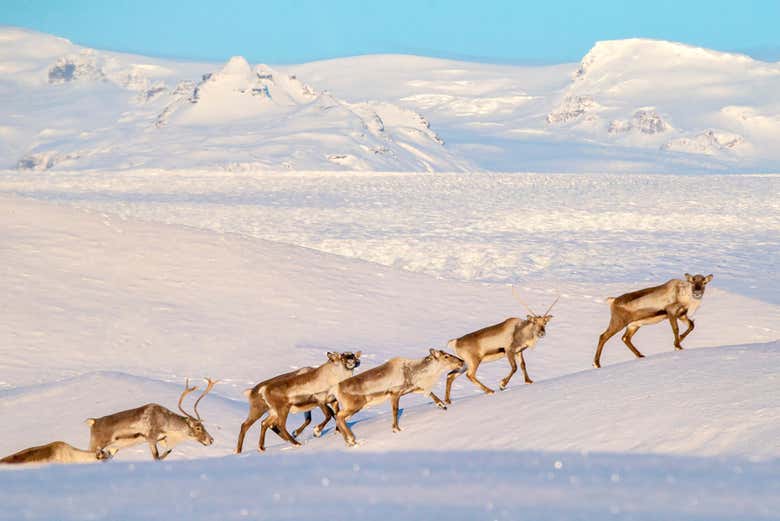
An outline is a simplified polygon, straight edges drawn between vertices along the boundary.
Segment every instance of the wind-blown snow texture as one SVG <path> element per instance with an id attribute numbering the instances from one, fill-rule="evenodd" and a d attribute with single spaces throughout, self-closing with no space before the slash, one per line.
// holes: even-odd
<path id="1" fill-rule="evenodd" d="M 364 350 L 364 368 L 394 356 L 421 356 L 427 348 L 520 311 L 506 285 L 445 280 L 247 236 L 122 218 L 110 214 L 4 197 L 0 222 L 0 283 L 7 293 L 0 328 L 0 415 L 5 419 L 0 454 L 59 438 L 86 447 L 89 432 L 82 419 L 154 401 L 174 408 L 184 377 L 219 377 L 222 382 L 200 406 L 215 445 L 182 444 L 164 464 L 151 463 L 146 446 L 125 450 L 107 464 L 63 468 L 1 469 L 0 492 L 3 519 L 134 519 L 190 516 L 194 519 L 297 518 L 315 510 L 327 518 L 384 518 L 390 515 L 427 520 L 435 511 L 456 518 L 514 519 L 526 514 L 539 519 L 595 519 L 607 515 L 620 519 L 756 519 L 776 517 L 780 417 L 774 400 L 780 363 L 780 307 L 710 286 L 697 316 L 697 330 L 684 342 L 688 350 L 674 354 L 668 327 L 644 328 L 634 340 L 650 358 L 636 362 L 617 338 L 606 345 L 604 370 L 589 370 L 596 337 L 608 320 L 603 298 L 637 286 L 623 283 L 521 282 L 520 289 L 532 306 L 541 308 L 562 292 L 546 337 L 526 356 L 535 385 L 525 387 L 517 377 L 506 392 L 484 397 L 463 377 L 456 382 L 453 406 L 443 412 L 422 397 L 403 398 L 402 433 L 391 433 L 387 404 L 356 415 L 353 426 L 361 445 L 349 451 L 330 427 L 322 440 L 303 433 L 304 448 L 293 450 L 271 434 L 269 455 L 256 454 L 257 426 L 249 432 L 243 456 L 230 456 L 246 407 L 241 391 L 261 379 L 298 366 L 319 364 L 327 350 Z M 509 368 L 503 361 L 482 366 L 479 376 L 493 387 Z"/>
<path id="2" fill-rule="evenodd" d="M 417 171 L 460 171 L 467 170 L 596 172 L 779 171 L 780 155 L 775 139 L 780 130 L 780 64 L 668 42 L 639 39 L 598 42 L 579 63 L 539 67 L 498 66 L 405 56 L 365 56 L 274 68 L 235 57 L 223 64 L 177 62 L 83 48 L 60 38 L 6 26 L 0 30 L 0 167 L 37 171 L 50 169 L 215 168 L 236 171 L 282 169 Z"/>

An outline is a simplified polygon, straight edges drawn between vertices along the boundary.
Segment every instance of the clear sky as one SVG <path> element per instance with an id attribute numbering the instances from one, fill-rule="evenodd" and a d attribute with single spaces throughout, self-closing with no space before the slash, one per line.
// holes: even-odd
<path id="1" fill-rule="evenodd" d="M 763 60 L 780 60 L 780 0 L 741 1 L 737 0 L 560 0 L 527 2 L 506 0 L 363 0 L 189 0 L 176 2 L 164 0 L 0 0 L 0 24 L 21 26 L 59 35 L 85 46 L 150 55 L 203 60 L 222 60 L 239 53 L 253 62 L 292 63 L 369 53 L 402 53 L 493 62 L 544 63 L 578 61 L 597 40 L 632 37 L 646 37 L 672 40 L 721 50 L 745 52 Z"/>

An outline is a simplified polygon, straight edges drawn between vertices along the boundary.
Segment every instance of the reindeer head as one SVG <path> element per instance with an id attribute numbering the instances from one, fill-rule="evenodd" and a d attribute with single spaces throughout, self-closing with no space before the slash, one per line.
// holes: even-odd
<path id="1" fill-rule="evenodd" d="M 350 352 L 337 353 L 335 352 L 328 352 L 327 355 L 329 360 L 333 363 L 340 364 L 348 371 L 352 371 L 360 365 L 360 358 L 362 354 L 362 351 L 358 351 L 354 353 Z"/>
<path id="2" fill-rule="evenodd" d="M 463 368 L 464 360 L 456 356 L 450 354 L 444 351 L 431 348 L 427 358 L 435 360 L 446 367 L 446 369 L 451 370 Z"/>
<path id="3" fill-rule="evenodd" d="M 529 313 L 526 317 L 526 321 L 532 328 L 532 334 L 539 338 L 546 336 L 546 326 L 553 317 L 550 312 L 553 307 L 559 300 L 560 296 L 556 298 L 543 315 L 539 315 L 533 312 L 519 297 L 514 287 L 512 289 L 516 299 L 527 309 Z"/>
<path id="4" fill-rule="evenodd" d="M 197 387 L 189 387 L 188 379 L 185 384 L 185 389 L 182 393 L 179 400 L 178 405 L 179 410 L 185 415 L 185 420 L 188 427 L 188 436 L 193 439 L 198 441 L 207 447 L 212 444 L 214 440 L 206 430 L 197 409 L 198 404 L 202 398 L 212 390 L 217 381 L 207 378 L 207 388 L 199 397 L 195 402 L 193 408 L 195 415 L 191 415 L 182 408 L 182 402 L 185 396 L 193 391 L 197 390 Z"/>
<path id="5" fill-rule="evenodd" d="M 549 321 L 554 316 L 550 315 L 539 316 L 533 315 L 527 315 L 526 320 L 531 326 L 533 331 L 533 335 L 539 338 L 546 336 L 546 326 Z"/>
<path id="6" fill-rule="evenodd" d="M 706 277 L 700 274 L 693 275 L 693 276 L 688 273 L 685 273 L 685 277 L 688 283 L 691 284 L 691 289 L 693 298 L 698 299 L 702 299 L 706 285 L 712 280 L 713 276 L 712 274 L 706 276 Z"/>

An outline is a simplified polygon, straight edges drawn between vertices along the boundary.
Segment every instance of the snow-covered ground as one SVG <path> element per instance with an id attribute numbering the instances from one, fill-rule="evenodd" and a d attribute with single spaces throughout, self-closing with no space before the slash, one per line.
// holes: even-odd
<path id="1" fill-rule="evenodd" d="M 466 174 L 297 172 L 293 173 L 239 174 L 199 171 L 141 171 L 116 172 L 0 172 L 0 193 L 64 202 L 129 218 L 174 223 L 305 246 L 327 252 L 440 277 L 491 282 L 532 281 L 555 290 L 558 280 L 583 283 L 623 282 L 622 288 L 639 283 L 652 284 L 689 271 L 715 272 L 717 287 L 780 304 L 780 279 L 775 275 L 780 254 L 780 175 L 658 175 Z M 593 289 L 594 299 L 604 296 L 603 290 Z"/>
<path id="2" fill-rule="evenodd" d="M 127 449 L 105 464 L 0 469 L 0 519 L 432 519 L 778 519 L 780 488 L 780 276 L 780 175 L 778 153 L 780 64 L 666 42 L 639 40 L 600 42 L 579 63 L 540 67 L 499 66 L 404 56 L 371 56 L 271 67 L 235 57 L 222 64 L 179 62 L 82 48 L 60 38 L 8 27 L 0 29 L 0 302 L 0 455 L 59 439 L 86 448 L 89 434 L 83 420 L 155 401 L 174 409 L 185 378 L 214 377 L 221 382 L 199 407 L 215 445 L 181 444 L 165 462 L 152 462 L 146 446 Z M 512 283 L 536 311 L 560 297 L 546 335 L 526 357 L 533 386 L 516 376 L 507 390 L 487 397 L 461 376 L 447 412 L 417 395 L 402 398 L 401 433 L 391 433 L 389 404 L 362 411 L 352 419 L 359 446 L 348 450 L 331 426 L 320 440 L 305 432 L 298 450 L 270 434 L 267 454 L 255 453 L 259 427 L 250 430 L 243 455 L 231 454 L 247 407 L 242 391 L 263 379 L 297 367 L 322 364 L 327 351 L 363 351 L 361 371 L 395 356 L 419 357 L 450 339 L 527 311 L 512 297 Z M 633 340 L 648 357 L 636 361 L 616 335 L 606 346 L 600 370 L 591 369 L 595 343 L 610 318 L 605 299 L 687 273 L 714 274 L 683 352 L 674 352 L 668 324 L 643 328 Z M 509 371 L 505 360 L 482 365 L 478 376 L 492 387 Z M 483 170 L 569 173 L 489 173 Z"/>
<path id="3" fill-rule="evenodd" d="M 780 63 L 761 62 L 748 57 L 663 41 L 636 39 L 598 42 L 578 63 L 534 67 L 482 64 L 399 55 L 366 56 L 284 66 L 251 64 L 238 55 L 223 63 L 197 63 L 167 60 L 84 48 L 58 37 L 12 27 L 0 28 L 0 167 L 34 171 L 57 169 L 207 168 L 234 171 L 280 170 L 461 171 L 465 170 L 571 172 L 777 172 L 780 164 L 776 137 L 780 129 Z"/>
<path id="4" fill-rule="evenodd" d="M 58 204 L 7 195 L 0 198 L 0 283 L 5 292 L 0 329 L 0 417 L 4 418 L 0 454 L 59 438 L 83 448 L 89 437 L 82 420 L 155 400 L 173 408 L 185 377 L 214 376 L 222 381 L 200 407 L 215 443 L 211 448 L 185 442 L 162 464 L 151 463 L 147 447 L 125 450 L 113 461 L 99 465 L 0 471 L 1 519 L 134 519 L 190 516 L 194 519 L 299 518 L 315 510 L 324 518 L 384 518 L 393 514 L 424 520 L 441 511 L 456 519 L 514 519 L 525 514 L 537 519 L 759 519 L 776 517 L 780 445 L 780 416 L 775 401 L 780 363 L 780 305 L 719 287 L 719 274 L 708 288 L 686 351 L 673 353 L 667 325 L 644 328 L 634 339 L 649 358 L 636 362 L 617 337 L 607 344 L 603 370 L 590 369 L 595 340 L 609 318 L 603 297 L 641 286 L 642 282 L 605 282 L 606 271 L 586 282 L 518 277 L 518 287 L 532 306 L 542 309 L 561 293 L 548 334 L 527 357 L 532 387 L 515 378 L 506 392 L 483 396 L 463 377 L 456 381 L 453 406 L 443 412 L 418 395 L 402 399 L 401 433 L 391 433 L 388 404 L 357 414 L 353 428 L 361 446 L 348 451 L 331 429 L 319 440 L 304 432 L 304 448 L 292 449 L 271 434 L 268 455 L 253 452 L 259 429 L 250 430 L 242 457 L 231 454 L 246 407 L 241 391 L 257 381 L 290 368 L 320 363 L 326 350 L 364 350 L 364 369 L 393 356 L 419 356 L 453 337 L 522 312 L 506 284 L 439 278 L 255 237 L 243 230 L 216 230 L 202 223 L 164 224 L 178 214 L 165 195 L 147 200 L 145 222 L 123 211 L 126 201 L 102 201 L 103 207 L 84 210 L 62 202 L 84 204 L 76 176 L 70 193 L 27 190 L 26 195 L 55 199 Z M 479 377 L 492 386 L 507 373 L 506 362 L 483 365 Z M 229 207 L 220 196 L 214 196 L 213 218 Z M 281 207 L 293 206 L 281 191 L 276 200 Z"/>

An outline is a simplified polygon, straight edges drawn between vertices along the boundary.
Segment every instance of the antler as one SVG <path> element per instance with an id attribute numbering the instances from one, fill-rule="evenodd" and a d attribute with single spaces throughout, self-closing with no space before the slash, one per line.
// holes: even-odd
<path id="1" fill-rule="evenodd" d="M 520 299 L 519 295 L 516 290 L 516 289 L 513 284 L 512 289 L 512 291 L 514 296 L 528 311 L 531 315 L 538 316 L 537 314 L 533 312 L 527 304 L 521 299 Z"/>
<path id="2" fill-rule="evenodd" d="M 545 316 L 549 315 L 549 313 L 553 307 L 558 301 L 560 298 L 560 294 L 553 302 L 547 310 L 544 315 Z"/>
<path id="3" fill-rule="evenodd" d="M 207 382 L 207 387 L 205 390 L 194 403 L 193 409 L 198 420 L 201 420 L 200 416 L 197 409 L 198 404 L 203 397 L 211 391 L 218 381 L 216 380 L 211 380 L 210 378 L 206 378 Z"/>
<path id="4" fill-rule="evenodd" d="M 198 389 L 195 387 L 189 387 L 189 379 L 186 379 L 185 385 L 185 389 L 180 396 L 178 403 L 178 407 L 181 412 L 188 417 L 193 417 L 183 409 L 182 406 L 183 399 L 190 393 Z"/>

